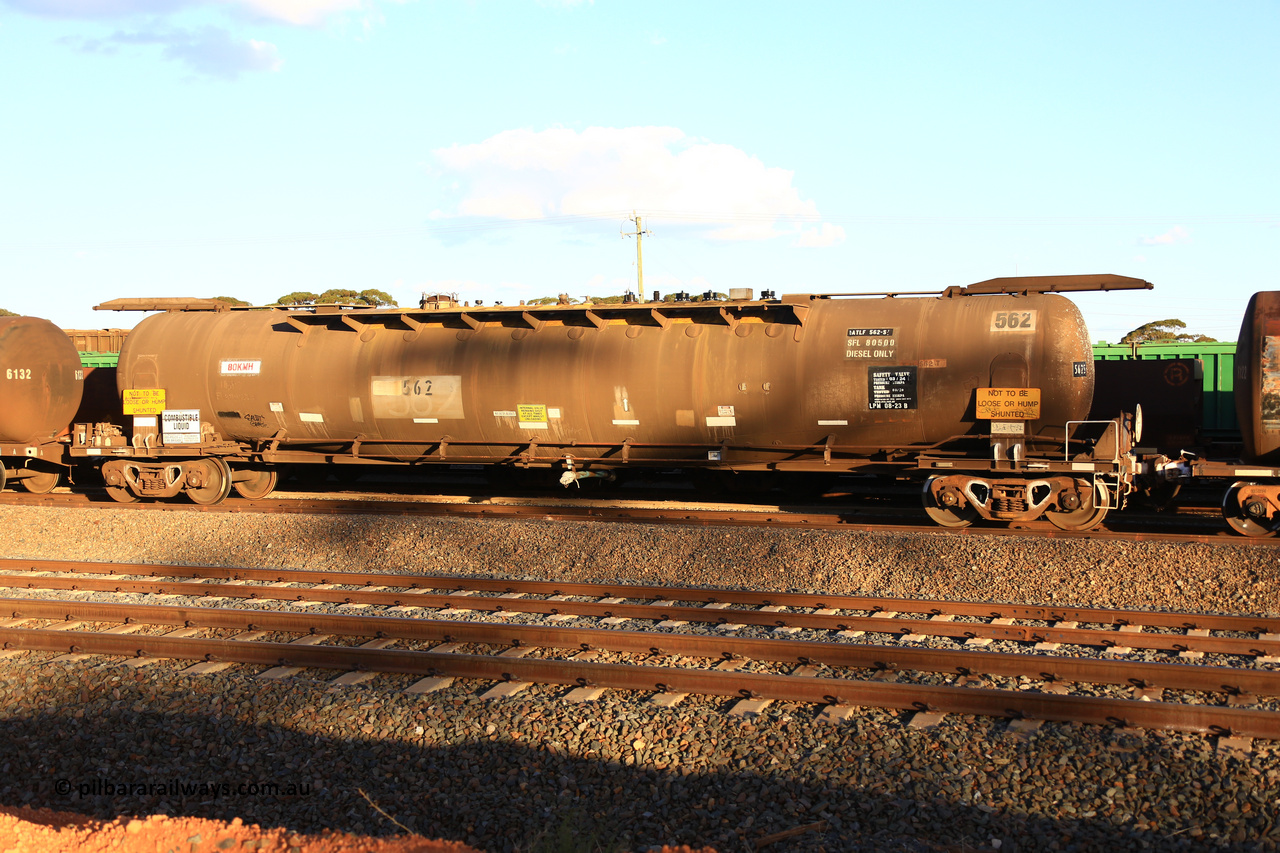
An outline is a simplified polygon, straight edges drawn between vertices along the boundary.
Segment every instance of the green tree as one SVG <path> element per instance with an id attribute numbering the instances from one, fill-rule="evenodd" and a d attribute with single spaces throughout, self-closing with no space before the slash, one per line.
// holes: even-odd
<path id="1" fill-rule="evenodd" d="M 229 303 L 234 306 L 250 306 L 252 303 L 233 297 L 225 296 L 217 296 L 213 299 Z"/>
<path id="2" fill-rule="evenodd" d="M 21 316 L 21 315 L 4 309 L 0 309 L 0 317 L 13 316 Z"/>
<path id="3" fill-rule="evenodd" d="M 307 305 L 315 303 L 319 298 L 317 294 L 309 292 L 302 292 L 301 291 L 287 294 L 277 299 L 275 304 L 284 305 Z"/>
<path id="4" fill-rule="evenodd" d="M 349 305 L 362 304 L 357 291 L 346 289 L 329 289 L 318 296 L 316 300 L 317 304 L 344 304 Z"/>
<path id="5" fill-rule="evenodd" d="M 376 307 L 385 306 L 394 307 L 398 307 L 396 300 L 387 293 L 376 289 L 367 289 L 360 292 L 359 297 L 364 300 L 366 304 Z"/>
<path id="6" fill-rule="evenodd" d="M 384 306 L 396 306 L 396 301 L 388 294 L 382 291 L 370 288 L 360 292 L 348 289 L 330 289 L 316 297 L 315 302 L 322 304 L 358 305 L 375 307 Z"/>
<path id="7" fill-rule="evenodd" d="M 1124 336 L 1120 342 L 1125 344 L 1151 342 L 1174 342 L 1179 341 L 1202 342 L 1213 342 L 1217 339 L 1203 335 L 1192 334 L 1178 331 L 1186 328 L 1186 324 L 1178 319 L 1166 319 L 1145 324 L 1133 330 Z"/>

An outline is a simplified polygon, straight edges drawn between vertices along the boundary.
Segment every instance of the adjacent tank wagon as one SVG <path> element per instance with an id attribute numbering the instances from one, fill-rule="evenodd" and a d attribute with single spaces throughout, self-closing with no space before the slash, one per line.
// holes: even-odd
<path id="1" fill-rule="evenodd" d="M 1235 403 L 1243 444 L 1242 459 L 1228 462 L 1184 457 L 1164 466 L 1165 477 L 1171 481 L 1188 482 L 1196 479 L 1215 478 L 1231 482 L 1224 495 L 1222 509 L 1228 524 L 1239 533 L 1255 537 L 1271 537 L 1280 533 L 1280 292 L 1257 292 L 1251 299 L 1243 316 L 1235 354 Z"/>
<path id="2" fill-rule="evenodd" d="M 31 492 L 48 492 L 57 484 L 62 468 L 63 445 L 57 442 L 58 435 L 64 434 L 81 401 L 84 374 L 77 350 L 65 333 L 49 321 L 32 317 L 0 317 L 0 489 L 9 479 L 18 482 Z"/>
<path id="3" fill-rule="evenodd" d="M 1280 465 L 1280 291 L 1254 293 L 1246 309 L 1237 341 L 1235 367 L 1236 408 L 1244 445 L 1244 462 Z"/>

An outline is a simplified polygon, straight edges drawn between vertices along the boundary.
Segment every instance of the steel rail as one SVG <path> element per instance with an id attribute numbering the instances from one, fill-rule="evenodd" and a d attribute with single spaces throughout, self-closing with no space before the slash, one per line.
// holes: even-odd
<path id="1" fill-rule="evenodd" d="M 459 494 L 428 495 L 412 491 L 375 492 L 367 489 L 358 491 L 338 485 L 327 497 L 311 497 L 309 491 L 296 492 L 281 488 L 266 498 L 251 500 L 232 495 L 222 507 L 234 512 L 252 509 L 270 511 L 277 505 L 304 503 L 309 506 L 385 504 L 397 511 L 424 505 L 447 506 L 475 506 L 475 496 Z M 782 513 L 799 517 L 806 510 L 826 509 L 819 517 L 830 518 L 833 514 L 847 520 L 855 516 L 865 519 L 877 517 L 919 519 L 919 489 L 901 490 L 888 486 L 879 491 L 837 493 L 835 497 L 853 497 L 858 503 L 821 506 L 812 500 L 807 503 L 764 508 L 757 502 L 743 499 L 741 509 L 705 510 L 729 513 L 754 514 Z M 623 496 L 557 499 L 548 506 L 599 510 L 603 508 L 621 511 L 634 508 L 663 513 L 679 512 L 681 500 L 672 500 L 670 490 L 650 489 Z M 1161 513 L 1140 509 L 1126 510 L 1123 516 L 1111 516 L 1112 520 L 1158 527 L 1190 522 L 1217 525 L 1222 524 L 1221 495 L 1202 505 L 1180 502 L 1175 511 Z M 96 499 L 89 491 L 79 492 L 55 492 L 38 495 L 0 492 L 0 505 L 117 506 L 114 500 Z M 486 500 L 510 501 L 514 503 L 484 503 L 484 509 L 503 506 L 532 508 L 546 506 L 531 503 L 546 497 L 542 495 L 516 493 L 505 495 L 486 495 Z M 732 496 L 719 494 L 685 498 L 684 504 L 735 504 L 741 502 Z M 667 508 L 616 506 L 608 504 L 611 499 L 633 503 L 670 501 L 677 506 Z M 133 504 L 134 508 L 176 508 L 197 511 L 211 508 L 181 504 Z M 922 522 L 911 526 L 929 532 L 948 532 L 932 524 Z M 980 526 L 971 532 L 993 532 Z"/>
<path id="2" fill-rule="evenodd" d="M 1221 693 L 1237 696 L 1280 695 L 1280 672 L 1229 667 L 971 651 L 946 651 L 933 649 L 830 642 L 521 625 L 377 616 L 285 613 L 228 608 L 0 599 L 0 611 L 16 619 L 68 620 L 92 622 L 114 622 L 302 634 L 329 634 L 423 641 L 580 650 L 596 649 L 644 655 L 680 655 L 714 659 L 743 659 L 864 669 L 1033 678 L 1041 681 L 1125 685 Z"/>
<path id="3" fill-rule="evenodd" d="M 300 601 L 467 610 L 489 613 L 509 613 L 692 622 L 717 625 L 736 624 L 772 628 L 784 627 L 828 631 L 860 630 L 867 633 L 917 635 L 967 639 L 978 638 L 1026 643 L 1055 643 L 1085 646 L 1141 648 L 1170 651 L 1198 651 L 1251 657 L 1280 656 L 1280 639 L 1270 635 L 1263 637 L 1204 637 L 1181 634 L 1154 634 L 1078 628 L 1004 625 L 895 617 L 888 618 L 677 606 L 668 602 L 638 604 L 471 597 L 443 594 L 345 590 L 211 583 L 187 583 L 144 580 L 54 577 L 0 574 L 0 588 L 61 590 L 185 596 L 199 598 L 232 598 L 255 601 Z"/>
<path id="4" fill-rule="evenodd" d="M 0 644 L 8 649 L 198 660 L 356 670 L 551 684 L 571 684 L 640 691 L 677 692 L 888 708 L 1133 726 L 1280 739 L 1280 713 L 1248 709 L 1060 695 L 966 687 L 900 684 L 858 680 L 591 662 L 509 658 L 402 650 L 303 646 L 290 644 L 102 634 L 46 630 L 0 629 Z"/>
<path id="5" fill-rule="evenodd" d="M 511 506 L 393 501 L 264 499 L 252 501 L 233 498 L 212 507 L 186 503 L 139 503 L 93 502 L 87 499 L 75 506 L 107 510 L 206 512 L 266 512 L 329 515 L 379 515 L 416 516 L 476 520 L 584 522 L 686 526 L 771 527 L 845 532 L 1048 538 L 1219 545 L 1258 548 L 1280 548 L 1280 537 L 1263 538 L 1234 535 L 1222 524 L 1213 533 L 1177 533 L 1119 530 L 1133 522 L 1115 518 L 1110 526 L 1088 531 L 1063 531 L 1045 522 L 1017 523 L 1010 527 L 978 526 L 947 530 L 930 523 L 888 524 L 856 520 L 857 512 L 813 514 L 791 513 L 784 511 L 658 509 L 650 508 Z M 48 496 L 0 493 L 0 505 L 30 506 L 43 504 Z"/>
<path id="6" fill-rule="evenodd" d="M 629 584 L 495 579 L 440 575 L 184 565 L 0 558 L 0 570 L 158 577 L 190 577 L 357 586 L 381 586 L 415 590 L 475 591 L 651 600 L 656 604 L 684 601 L 807 608 L 965 616 L 1058 622 L 1071 621 L 1112 625 L 1214 630 L 1253 633 L 1280 633 L 1280 617 L 1190 613 L 919 599 L 848 595 Z M 779 618 L 798 614 L 776 614 Z"/>

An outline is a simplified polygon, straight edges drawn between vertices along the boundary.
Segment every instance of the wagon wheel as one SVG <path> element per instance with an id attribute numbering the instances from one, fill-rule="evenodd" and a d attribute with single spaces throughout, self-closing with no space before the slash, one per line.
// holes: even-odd
<path id="1" fill-rule="evenodd" d="M 1099 484 L 1090 489 L 1089 484 L 1077 480 L 1083 498 L 1081 506 L 1074 510 L 1058 512 L 1047 511 L 1043 514 L 1056 528 L 1069 531 L 1082 531 L 1094 529 L 1102 523 L 1110 509 L 1106 504 L 1105 495 L 1101 490 L 1105 487 Z M 1103 500 L 1097 500 L 1101 496 Z"/>
<path id="2" fill-rule="evenodd" d="M 0 462 L 0 490 L 3 490 L 5 486 L 7 478 L 7 474 L 4 466 L 2 462 Z"/>
<path id="3" fill-rule="evenodd" d="M 1233 484 L 1225 494 L 1222 507 L 1225 521 L 1237 532 L 1243 535 L 1256 538 L 1267 538 L 1275 536 L 1280 529 L 1280 516 L 1266 517 L 1265 513 L 1252 516 L 1240 503 L 1239 494 L 1241 489 L 1254 484 L 1241 481 Z"/>
<path id="4" fill-rule="evenodd" d="M 59 484 L 60 474 L 57 470 L 40 470 L 28 468 L 32 472 L 31 476 L 24 477 L 19 482 L 26 491 L 35 494 L 45 494 L 51 491 Z"/>
<path id="5" fill-rule="evenodd" d="M 956 509 L 937 506 L 925 505 L 925 513 L 938 525 L 950 528 L 963 528 L 968 526 L 980 516 L 976 510 L 968 506 Z"/>
<path id="6" fill-rule="evenodd" d="M 237 494 L 246 499 L 253 500 L 264 498 L 277 487 L 279 477 L 278 472 L 273 469 L 244 471 L 241 475 L 250 474 L 250 478 L 234 482 L 233 487 Z"/>
<path id="7" fill-rule="evenodd" d="M 137 502 L 141 499 L 129 489 L 125 463 L 119 460 L 113 460 L 104 464 L 100 470 L 108 496 L 118 503 L 132 503 Z"/>
<path id="8" fill-rule="evenodd" d="M 927 515 L 938 525 L 950 528 L 963 528 L 968 526 L 979 517 L 979 511 L 971 505 L 967 504 L 956 506 L 944 506 L 938 502 L 931 488 L 932 479 L 925 483 L 923 494 L 924 509 Z"/>
<path id="9" fill-rule="evenodd" d="M 202 485 L 186 487 L 185 493 L 194 503 L 205 506 L 215 505 L 223 501 L 229 494 L 232 486 L 231 471 L 229 466 L 223 459 L 211 457 L 190 462 L 186 467 L 189 481 L 195 479 Z"/>
<path id="10" fill-rule="evenodd" d="M 127 486 L 111 486 L 109 485 L 105 487 L 108 494 L 114 501 L 122 503 L 132 503 L 137 502 L 141 499 L 127 488 Z"/>

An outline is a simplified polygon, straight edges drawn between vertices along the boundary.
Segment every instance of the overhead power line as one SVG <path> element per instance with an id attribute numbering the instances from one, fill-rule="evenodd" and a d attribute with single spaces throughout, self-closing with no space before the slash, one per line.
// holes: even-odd
<path id="1" fill-rule="evenodd" d="M 633 220 L 641 214 L 676 224 L 728 225 L 750 223 L 827 223 L 854 226 L 936 225 L 955 226 L 1091 226 L 1118 225 L 1167 227 L 1171 225 L 1280 225 L 1280 214 L 1230 214 L 1180 215 L 1174 214 L 993 216 L 971 215 L 825 214 L 789 212 L 689 211 L 646 209 L 638 211 L 616 210 L 515 219 L 491 217 L 460 217 L 410 226 L 376 229 L 345 229 L 269 234 L 216 235 L 212 234 L 158 238 L 78 239 L 72 236 L 48 241 L 0 241 L 0 250 L 25 250 L 50 251 L 166 249 L 264 245 L 479 234 L 539 226 L 577 225 L 597 221 Z"/>

